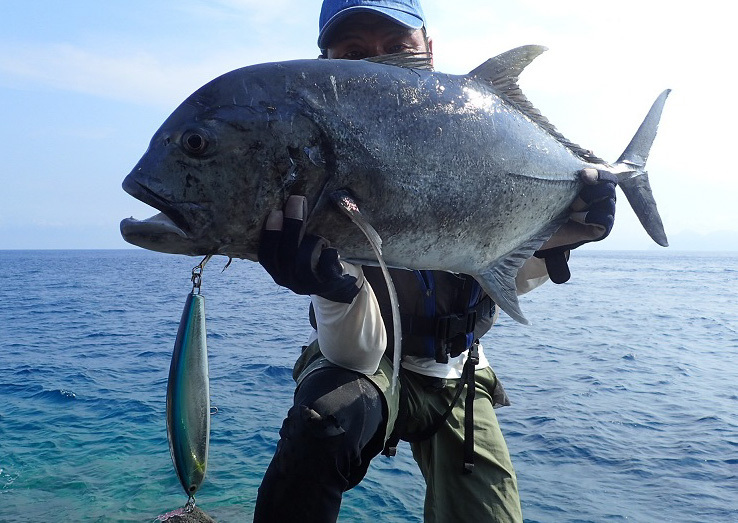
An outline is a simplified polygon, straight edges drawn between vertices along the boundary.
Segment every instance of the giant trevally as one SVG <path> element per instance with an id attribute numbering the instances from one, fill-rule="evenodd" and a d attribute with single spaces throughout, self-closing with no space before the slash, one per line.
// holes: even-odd
<path id="1" fill-rule="evenodd" d="M 583 183 L 577 173 L 586 167 L 613 172 L 649 235 L 660 245 L 668 245 L 644 168 L 668 91 L 663 91 L 622 156 L 612 165 L 565 139 L 531 104 L 517 87 L 519 73 L 546 48 L 526 45 L 494 57 L 466 75 L 448 75 L 419 67 L 417 60 L 407 66 L 397 57 L 357 61 L 314 59 L 262 64 L 241 68 L 218 77 L 195 92 L 178 107 L 153 136 L 148 150 L 123 183 L 125 191 L 162 212 L 146 221 L 127 219 L 120 224 L 123 237 L 130 243 L 156 251 L 193 255 L 216 254 L 255 260 L 264 219 L 271 210 L 280 209 L 291 194 L 305 195 L 309 203 L 307 231 L 327 238 L 346 259 L 377 264 L 368 241 L 334 203 L 337 194 L 348 194 L 383 240 L 382 251 L 387 265 L 401 268 L 445 270 L 473 275 L 501 308 L 518 321 L 526 322 L 517 302 L 514 280 L 519 268 L 562 224 Z"/>

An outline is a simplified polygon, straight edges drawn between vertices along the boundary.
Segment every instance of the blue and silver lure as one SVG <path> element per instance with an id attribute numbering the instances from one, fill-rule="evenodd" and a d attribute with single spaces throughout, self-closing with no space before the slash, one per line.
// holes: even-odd
<path id="1" fill-rule="evenodd" d="M 210 406 L 204 299 L 200 292 L 202 270 L 211 257 L 207 256 L 192 272 L 193 289 L 187 298 L 180 322 L 172 356 L 168 380 L 166 406 L 167 434 L 174 467 L 182 486 L 189 498 L 187 506 L 194 506 L 194 495 L 199 488 L 205 476 L 208 456 L 210 424 Z"/>

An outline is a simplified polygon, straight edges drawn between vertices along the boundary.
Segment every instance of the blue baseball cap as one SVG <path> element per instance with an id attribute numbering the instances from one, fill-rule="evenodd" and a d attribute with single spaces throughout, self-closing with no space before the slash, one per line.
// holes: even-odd
<path id="1" fill-rule="evenodd" d="M 320 49 L 325 49 L 334 29 L 338 26 L 338 24 L 349 16 L 361 12 L 368 12 L 381 15 L 408 29 L 421 29 L 425 24 L 425 18 L 419 0 L 324 0 L 322 6 L 319 22 L 319 30 L 318 45 Z"/>

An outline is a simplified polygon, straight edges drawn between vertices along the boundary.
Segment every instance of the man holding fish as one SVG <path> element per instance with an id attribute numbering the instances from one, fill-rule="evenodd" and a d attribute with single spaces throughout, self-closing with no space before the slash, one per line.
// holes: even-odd
<path id="1" fill-rule="evenodd" d="M 390 270 L 398 296 L 402 331 L 402 371 L 398 388 L 391 386 L 393 344 L 390 298 L 380 268 L 347 264 L 322 238 L 304 233 L 308 205 L 303 196 L 290 196 L 283 210 L 273 211 L 266 221 L 259 248 L 259 260 L 277 283 L 312 298 L 310 318 L 315 331 L 295 366 L 296 398 L 281 428 L 279 444 L 259 490 L 255 516 L 256 522 L 329 522 L 337 520 L 343 492 L 360 483 L 372 458 L 382 452 L 392 455 L 399 439 L 407 440 L 426 481 L 425 522 L 491 521 L 522 522 L 515 472 L 493 408 L 510 404 L 478 340 L 492 327 L 499 309 L 471 276 L 440 271 Z M 418 0 L 324 0 L 320 18 L 319 46 L 322 58 L 355 60 L 399 53 L 416 53 L 432 62 L 432 42 L 427 38 L 424 15 Z M 571 248 L 607 237 L 613 225 L 615 206 L 615 177 L 588 168 L 580 174 L 585 183 L 572 218 L 517 272 L 517 293 L 525 293 L 550 279 L 561 283 L 569 278 L 566 259 Z"/>

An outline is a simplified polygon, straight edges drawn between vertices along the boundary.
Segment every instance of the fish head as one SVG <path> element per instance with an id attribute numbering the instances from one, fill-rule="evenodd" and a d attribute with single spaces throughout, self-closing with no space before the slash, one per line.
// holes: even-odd
<path id="1" fill-rule="evenodd" d="M 123 190 L 161 212 L 147 220 L 125 219 L 121 222 L 121 234 L 127 242 L 153 251 L 192 255 L 219 254 L 255 260 L 264 219 L 272 209 L 281 209 L 289 194 L 304 194 L 314 202 L 326 173 L 324 140 L 316 123 L 280 89 L 279 80 L 247 67 L 224 75 L 201 88 L 181 104 L 155 133 L 146 152 L 123 182 Z"/>

